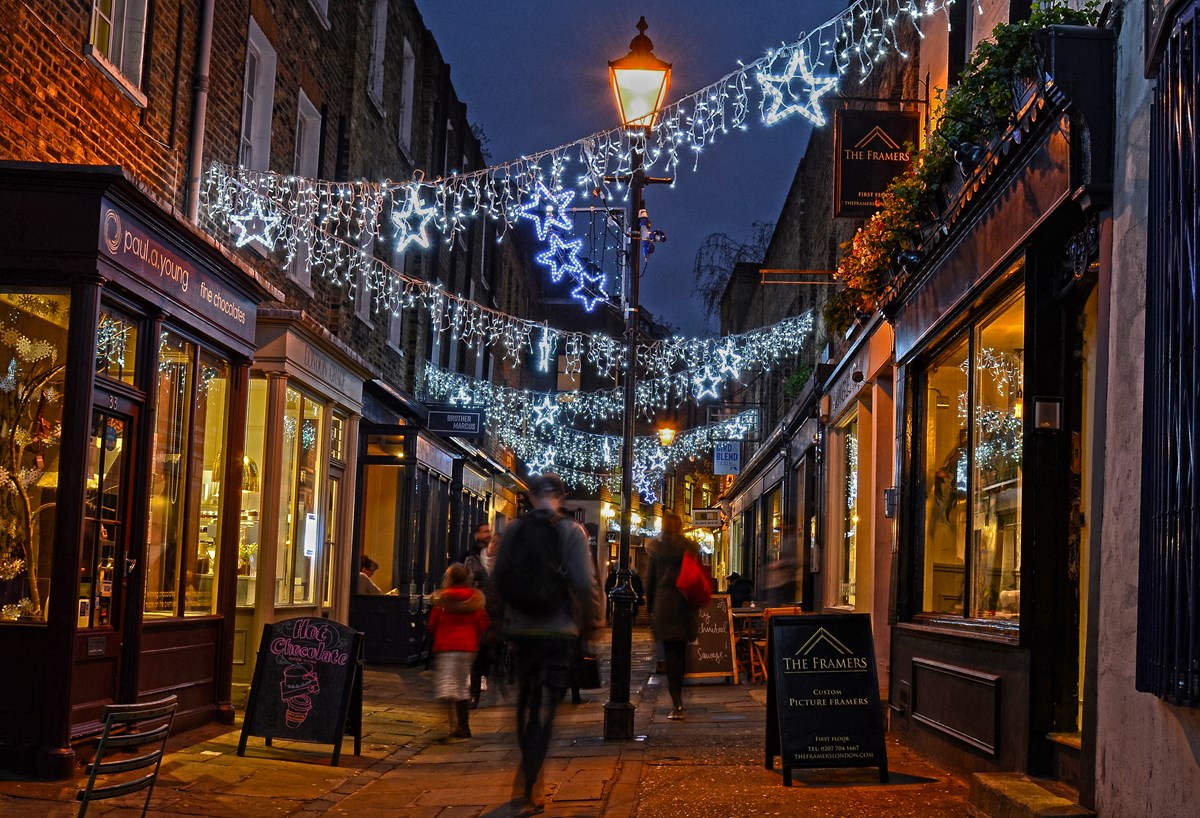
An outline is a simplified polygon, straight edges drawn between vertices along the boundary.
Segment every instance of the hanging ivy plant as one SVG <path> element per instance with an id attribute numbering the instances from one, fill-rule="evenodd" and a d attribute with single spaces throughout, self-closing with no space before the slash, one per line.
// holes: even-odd
<path id="1" fill-rule="evenodd" d="M 846 285 L 827 301 L 823 315 L 831 331 L 841 335 L 854 321 L 872 313 L 879 299 L 889 287 L 895 258 L 917 242 L 923 225 L 931 221 L 937 212 L 937 194 L 953 164 L 959 146 L 987 144 L 1008 125 L 1015 113 L 1014 85 L 1019 78 L 1033 76 L 1038 59 L 1033 43 L 1037 33 L 1053 25 L 1095 25 L 1099 15 L 1099 4 L 1090 0 L 1077 9 L 1057 0 L 1035 6 L 1027 20 L 999 25 L 992 32 L 992 40 L 981 42 L 972 52 L 961 73 L 958 85 L 945 94 L 939 89 L 935 95 L 940 107 L 938 121 L 922 149 L 907 146 L 914 159 L 910 169 L 896 178 L 878 198 L 879 209 L 851 239 L 840 246 L 843 253 L 835 277 Z"/>

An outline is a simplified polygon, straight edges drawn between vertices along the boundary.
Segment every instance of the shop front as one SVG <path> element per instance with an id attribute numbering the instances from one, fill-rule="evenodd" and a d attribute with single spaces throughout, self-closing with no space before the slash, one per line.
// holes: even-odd
<path id="1" fill-rule="evenodd" d="M 179 698 L 178 730 L 215 720 L 232 721 L 230 664 L 237 573 L 240 497 L 226 488 L 241 483 L 244 412 L 258 303 L 279 296 L 195 229 L 160 210 L 117 168 L 4 164 L 0 166 L 0 209 L 5 215 L 0 273 L 0 438 L 0 650 L 18 664 L 0 676 L 0 764 L 49 776 L 69 776 L 74 770 L 76 743 L 97 733 L 103 706 L 175 695 Z"/>
<path id="2" fill-rule="evenodd" d="M 347 622 L 349 597 L 357 571 L 349 550 L 351 519 L 349 513 L 355 494 L 358 425 L 362 409 L 362 385 L 369 372 L 367 365 L 305 312 L 282 309 L 263 310 L 258 311 L 255 360 L 249 378 L 238 530 L 237 611 L 233 658 L 235 688 L 243 693 L 252 680 L 260 634 L 264 626 L 285 618 L 308 615 Z"/>
<path id="3" fill-rule="evenodd" d="M 1021 770 L 1070 780 L 1079 763 L 1086 607 L 1087 524 L 1095 377 L 1096 277 L 1101 239 L 1112 216 L 1105 208 L 1112 109 L 1110 32 L 1066 29 L 1047 49 L 1048 73 L 1060 79 L 1030 88 L 1012 127 L 942 212 L 945 229 L 925 242 L 922 267 L 884 308 L 894 324 L 900 485 L 895 625 L 892 632 L 891 727 L 905 741 L 958 770 Z M 1086 63 L 1094 68 L 1086 78 L 1070 71 Z"/>

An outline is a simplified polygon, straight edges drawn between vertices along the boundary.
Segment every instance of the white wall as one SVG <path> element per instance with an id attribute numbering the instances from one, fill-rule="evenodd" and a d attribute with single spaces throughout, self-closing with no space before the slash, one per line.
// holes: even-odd
<path id="1" fill-rule="evenodd" d="M 1200 800 L 1200 710 L 1173 707 L 1134 689 L 1136 643 L 1142 405 L 1145 323 L 1145 287 L 1150 83 L 1143 79 L 1143 4 L 1126 2 L 1118 49 L 1117 82 L 1117 159 L 1114 210 L 1112 281 L 1109 316 L 1107 421 L 1098 622 L 1096 809 L 1100 816 L 1119 818 L 1162 818 L 1195 814 Z"/>

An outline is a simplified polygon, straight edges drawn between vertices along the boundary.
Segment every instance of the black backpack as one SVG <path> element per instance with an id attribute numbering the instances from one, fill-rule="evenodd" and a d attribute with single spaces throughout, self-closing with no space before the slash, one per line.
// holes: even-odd
<path id="1" fill-rule="evenodd" d="M 534 511 L 514 524 L 518 527 L 502 546 L 497 558 L 494 577 L 497 591 L 505 603 L 521 613 L 533 615 L 555 613 L 566 608 L 570 600 L 567 575 L 562 563 L 559 516 Z"/>

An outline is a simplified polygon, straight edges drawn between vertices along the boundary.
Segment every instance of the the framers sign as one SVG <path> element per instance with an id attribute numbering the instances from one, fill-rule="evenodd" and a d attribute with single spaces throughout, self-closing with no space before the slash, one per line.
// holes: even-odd
<path id="1" fill-rule="evenodd" d="M 911 163 L 911 155 L 905 146 L 917 143 L 919 121 L 916 113 L 847 110 L 835 112 L 834 129 L 835 167 L 834 217 L 867 218 L 876 212 L 878 198 L 894 178 L 907 170 Z"/>

